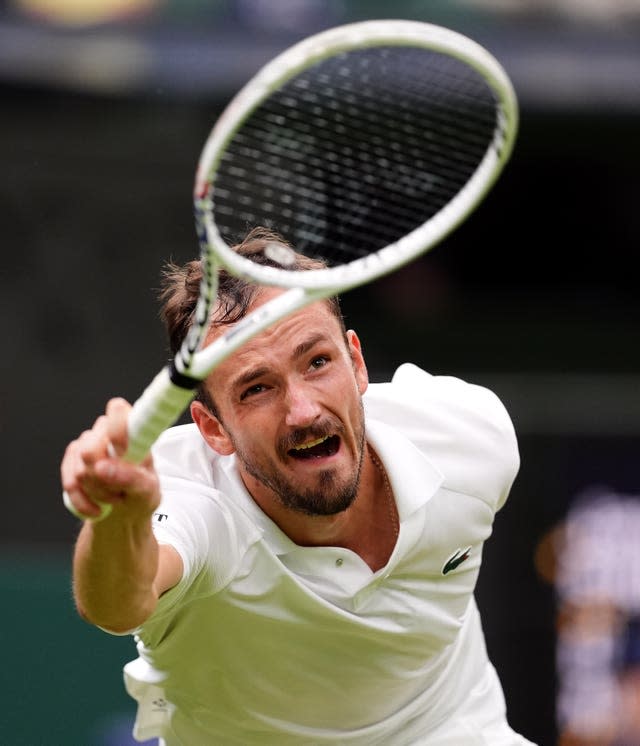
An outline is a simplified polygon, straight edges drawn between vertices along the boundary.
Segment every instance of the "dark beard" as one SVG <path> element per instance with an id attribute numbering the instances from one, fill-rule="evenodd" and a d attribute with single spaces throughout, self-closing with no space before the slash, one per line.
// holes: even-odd
<path id="1" fill-rule="evenodd" d="M 293 487 L 286 478 L 281 475 L 275 465 L 271 464 L 269 469 L 261 468 L 254 464 L 236 447 L 236 454 L 248 473 L 272 491 L 277 497 L 283 506 L 290 510 L 310 516 L 328 516 L 340 513 L 348 509 L 353 503 L 357 495 L 364 456 L 365 439 L 364 412 L 361 404 L 360 413 L 358 452 L 358 461 L 355 471 L 347 482 L 339 483 L 336 470 L 328 469 L 320 473 L 318 486 L 301 491 Z M 297 431 L 292 443 L 288 441 L 279 445 L 279 452 L 286 454 L 287 449 L 293 445 L 304 442 L 307 437 L 318 437 L 336 430 L 335 424 L 332 429 L 320 428 L 310 428 L 309 432 Z"/>
<path id="2" fill-rule="evenodd" d="M 319 485 L 314 489 L 308 489 L 303 492 L 293 489 L 291 485 L 275 471 L 268 475 L 243 460 L 243 465 L 251 475 L 275 493 L 283 506 L 291 510 L 310 516 L 325 516 L 337 514 L 349 508 L 355 500 L 359 486 L 362 461 L 362 453 L 354 479 L 339 487 L 336 483 L 336 476 L 334 470 L 327 470 L 320 473 L 319 478 Z"/>

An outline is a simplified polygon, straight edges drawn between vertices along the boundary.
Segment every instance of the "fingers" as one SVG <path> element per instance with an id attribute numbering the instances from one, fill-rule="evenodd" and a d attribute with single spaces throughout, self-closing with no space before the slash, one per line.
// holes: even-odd
<path id="1" fill-rule="evenodd" d="M 111 501 L 133 495 L 144 495 L 155 489 L 157 482 L 154 472 L 148 468 L 146 464 L 142 466 L 128 463 L 116 458 L 102 459 L 95 463 L 92 474 L 87 480 L 93 484 L 95 490 L 104 490 L 104 498 Z"/>
<path id="2" fill-rule="evenodd" d="M 100 505 L 100 513 L 97 515 L 92 515 L 88 513 L 84 513 L 79 510 L 71 499 L 71 498 L 67 490 L 63 490 L 63 503 L 68 510 L 75 516 L 81 520 L 95 522 L 102 520 L 108 516 L 111 512 L 112 506 L 108 504 L 104 503 Z"/>
<path id="3" fill-rule="evenodd" d="M 105 457 L 107 448 L 106 436 L 104 434 L 104 423 L 103 418 L 98 418 L 92 430 L 83 433 L 67 447 L 61 465 L 61 476 L 65 505 L 73 512 L 82 517 L 93 519 L 100 517 L 102 512 L 98 500 L 98 492 L 91 489 L 88 479 L 94 468 L 95 463 Z"/>
<path id="4" fill-rule="evenodd" d="M 135 512 L 148 512 L 153 510 L 159 501 L 159 489 L 150 456 L 139 466 L 123 462 L 119 457 L 127 451 L 127 419 L 131 407 L 124 399 L 113 399 L 107 405 L 106 414 L 98 417 L 92 428 L 83 433 L 66 448 L 61 467 L 61 477 L 65 504 L 69 510 L 80 517 L 93 520 L 105 517 L 105 506 L 114 506 L 126 503 L 129 510 Z"/>

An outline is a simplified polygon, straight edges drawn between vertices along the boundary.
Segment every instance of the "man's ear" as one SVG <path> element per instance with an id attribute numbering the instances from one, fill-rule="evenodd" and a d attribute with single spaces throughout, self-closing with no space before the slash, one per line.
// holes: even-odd
<path id="1" fill-rule="evenodd" d="M 349 347 L 349 351 L 354 369 L 358 390 L 361 395 L 367 390 L 369 381 L 368 372 L 362 351 L 361 344 L 356 332 L 352 330 L 347 330 L 347 339 Z"/>
<path id="2" fill-rule="evenodd" d="M 193 421 L 197 426 L 202 436 L 209 446 L 217 453 L 221 455 L 231 455 L 235 450 L 232 441 L 218 418 L 201 402 L 196 400 L 191 403 L 190 410 Z"/>

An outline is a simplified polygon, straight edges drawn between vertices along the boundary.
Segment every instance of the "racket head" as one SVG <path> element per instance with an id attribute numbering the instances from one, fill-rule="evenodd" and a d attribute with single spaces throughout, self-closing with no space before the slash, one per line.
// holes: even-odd
<path id="1" fill-rule="evenodd" d="M 211 255 L 232 273 L 262 284 L 341 291 L 387 274 L 436 245 L 474 210 L 498 177 L 513 148 L 518 124 L 517 100 L 511 82 L 499 62 L 479 44 L 450 29 L 414 21 L 380 20 L 350 24 L 325 31 L 294 45 L 269 63 L 234 97 L 214 126 L 200 156 L 194 188 L 196 222 L 203 257 Z M 300 252 L 326 262 L 326 269 L 296 272 L 283 267 L 258 265 L 233 251 L 232 244 L 257 224 L 273 228 Z"/>

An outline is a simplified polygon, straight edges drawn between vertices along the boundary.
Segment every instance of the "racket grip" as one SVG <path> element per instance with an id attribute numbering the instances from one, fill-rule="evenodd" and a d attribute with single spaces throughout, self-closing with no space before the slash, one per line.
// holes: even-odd
<path id="1" fill-rule="evenodd" d="M 194 391 L 178 386 L 171 381 L 168 367 L 164 367 L 153 380 L 134 404 L 128 419 L 128 447 L 123 459 L 132 463 L 140 463 L 148 453 L 154 443 L 162 432 L 172 425 L 187 407 L 194 395 Z"/>

